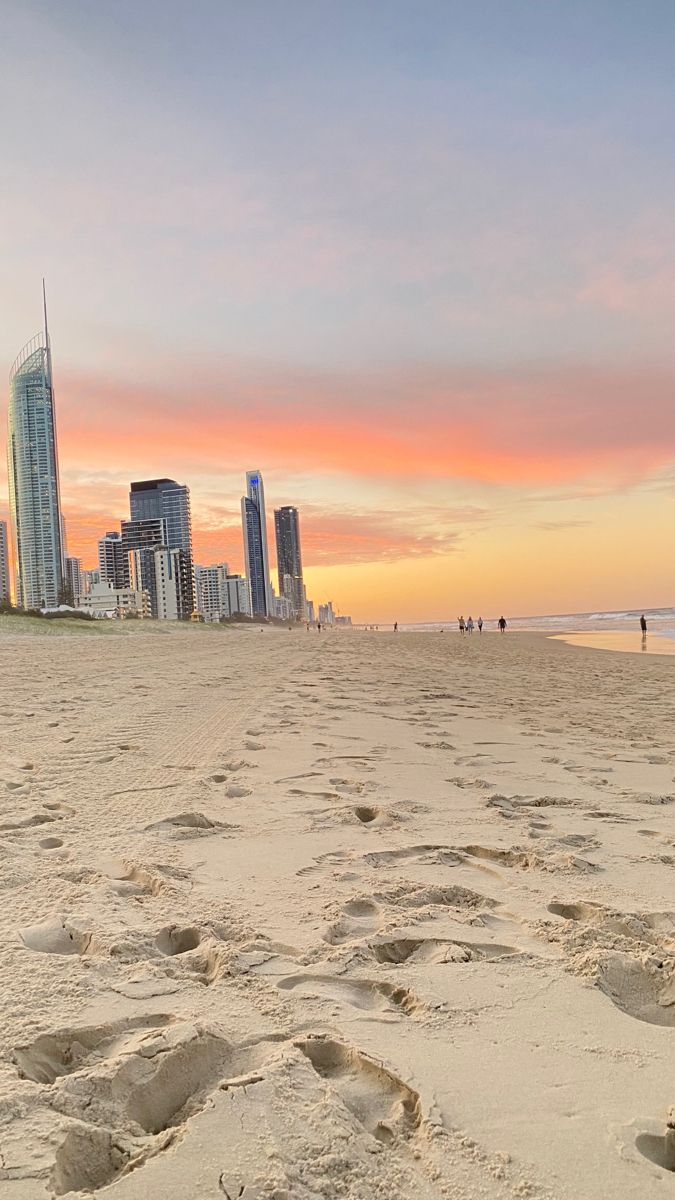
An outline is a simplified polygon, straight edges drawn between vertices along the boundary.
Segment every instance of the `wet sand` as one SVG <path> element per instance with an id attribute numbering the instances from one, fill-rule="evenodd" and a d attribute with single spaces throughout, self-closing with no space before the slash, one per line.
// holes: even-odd
<path id="1" fill-rule="evenodd" d="M 645 639 L 640 632 L 610 631 L 595 631 L 593 632 L 571 632 L 552 636 L 554 640 L 560 640 L 575 646 L 629 653 L 669 656 L 675 655 L 675 639 L 656 633 L 648 633 Z"/>
<path id="2" fill-rule="evenodd" d="M 672 1193 L 665 1115 L 675 1100 L 672 1066 L 675 1031 L 675 706 L 671 661 L 648 655 L 611 655 L 534 635 L 341 634 L 137 626 L 106 632 L 9 633 L 0 628 L 2 1018 L 0 1024 L 0 1196 L 15 1200 L 98 1193 L 114 1200 L 514 1200 L 638 1200 Z"/>

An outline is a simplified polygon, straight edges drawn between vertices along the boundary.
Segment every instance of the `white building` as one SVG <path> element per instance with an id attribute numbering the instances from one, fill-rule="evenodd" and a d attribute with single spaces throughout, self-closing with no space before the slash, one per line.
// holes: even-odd
<path id="1" fill-rule="evenodd" d="M 125 559 L 121 533 L 112 531 L 106 533 L 98 542 L 98 557 L 100 578 L 108 582 L 117 588 L 122 588 L 126 585 L 128 568 Z"/>
<path id="2" fill-rule="evenodd" d="M 221 563 L 208 566 L 195 566 L 195 575 L 197 608 L 207 621 L 217 621 L 223 618 L 229 618 L 238 613 L 251 616 L 252 610 L 249 580 L 239 575 L 230 575 L 227 563 Z"/>
<path id="3" fill-rule="evenodd" d="M 288 596 L 278 596 L 274 595 L 272 602 L 272 614 L 275 618 L 286 621 L 292 621 L 294 618 L 295 610 L 293 600 Z"/>
<path id="4" fill-rule="evenodd" d="M 106 581 L 99 580 L 91 585 L 87 593 L 80 596 L 79 609 L 99 618 L 109 618 L 134 616 L 145 617 L 150 616 L 150 603 L 148 593 L 131 588 L 118 589 Z"/>
<path id="5" fill-rule="evenodd" d="M 4 520 L 0 522 L 0 602 L 7 602 L 10 598 L 10 582 L 9 563 L 8 540 L 7 524 Z"/>
<path id="6" fill-rule="evenodd" d="M 169 548 L 162 546 L 150 547 L 130 551 L 128 558 L 131 589 L 141 592 L 146 591 L 149 595 L 151 616 L 161 620 L 174 620 L 190 618 L 192 611 L 191 606 L 193 593 L 192 559 L 180 548 Z"/>
<path id="7" fill-rule="evenodd" d="M 224 616 L 229 616 L 229 609 L 227 612 L 226 580 L 230 570 L 225 562 L 207 566 L 195 566 L 196 609 L 208 621 L 218 621 Z"/>
<path id="8" fill-rule="evenodd" d="M 319 605 L 318 614 L 318 622 L 327 626 L 332 626 L 335 622 L 335 615 L 333 609 L 332 602 L 328 601 L 325 605 Z"/>
<path id="9" fill-rule="evenodd" d="M 228 610 L 227 615 L 231 617 L 237 614 L 252 616 L 251 590 L 249 580 L 245 577 L 236 574 L 227 576 L 226 583 L 227 606 Z"/>

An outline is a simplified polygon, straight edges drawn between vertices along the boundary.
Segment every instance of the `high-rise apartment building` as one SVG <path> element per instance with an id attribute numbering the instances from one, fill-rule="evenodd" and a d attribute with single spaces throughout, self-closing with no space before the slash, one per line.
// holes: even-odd
<path id="1" fill-rule="evenodd" d="M 128 565 L 124 557 L 122 538 L 121 532 L 112 531 L 105 534 L 98 542 L 98 558 L 100 578 L 116 589 L 125 588 L 128 577 Z"/>
<path id="2" fill-rule="evenodd" d="M 329 601 L 323 605 L 319 605 L 318 612 L 318 619 L 320 623 L 331 627 L 335 622 L 335 615 L 331 601 Z"/>
<path id="3" fill-rule="evenodd" d="M 62 526 L 51 351 L 44 301 L 44 330 L 27 343 L 14 363 L 10 375 L 7 446 L 10 507 L 16 575 L 16 599 L 19 606 L 25 608 L 57 607 L 63 597 L 63 569 Z"/>
<path id="4" fill-rule="evenodd" d="M 241 500 L 246 575 L 250 583 L 253 614 L 266 617 L 271 614 L 272 596 L 270 580 L 266 520 L 263 480 L 259 471 L 248 471 L 246 477 L 247 494 Z"/>
<path id="5" fill-rule="evenodd" d="M 70 605 L 77 606 L 82 595 L 83 591 L 82 566 L 80 558 L 66 556 L 64 560 L 64 594 L 65 602 Z"/>
<path id="6" fill-rule="evenodd" d="M 251 616 L 251 606 L 250 589 L 248 580 L 239 575 L 231 575 L 227 564 L 222 563 L 209 566 L 195 566 L 195 573 L 197 608 L 207 621 L 216 621 L 239 614 Z"/>
<path id="7" fill-rule="evenodd" d="M 227 601 L 227 615 L 231 617 L 239 615 L 253 616 L 249 579 L 237 574 L 227 577 L 225 581 L 225 593 Z"/>
<path id="8" fill-rule="evenodd" d="M 0 603 L 7 602 L 10 600 L 10 577 L 7 522 L 0 520 Z"/>
<path id="9" fill-rule="evenodd" d="M 146 522 L 154 520 L 164 520 L 165 540 L 163 544 L 170 550 L 178 549 L 183 551 L 188 567 L 188 590 L 183 599 L 182 608 L 190 607 L 186 615 L 188 619 L 195 606 L 194 599 L 193 556 L 190 499 L 189 488 L 170 479 L 163 478 L 130 483 L 130 517 L 132 522 Z"/>
<path id="10" fill-rule="evenodd" d="M 285 506 L 274 511 L 279 587 L 280 595 L 290 602 L 293 616 L 299 620 L 305 618 L 305 595 L 302 566 L 298 510 L 292 506 Z"/>
<path id="11" fill-rule="evenodd" d="M 153 617 L 162 620 L 174 620 L 189 619 L 193 610 L 194 598 L 192 562 L 187 554 L 179 548 L 169 549 L 165 545 L 132 550 L 129 555 L 130 585 L 135 592 L 148 592 L 150 612 Z"/>
<path id="12" fill-rule="evenodd" d="M 224 604 L 223 593 L 229 570 L 227 563 L 220 563 L 207 566 L 195 565 L 195 574 L 196 608 L 207 621 L 216 621 L 229 614 L 224 611 Z"/>

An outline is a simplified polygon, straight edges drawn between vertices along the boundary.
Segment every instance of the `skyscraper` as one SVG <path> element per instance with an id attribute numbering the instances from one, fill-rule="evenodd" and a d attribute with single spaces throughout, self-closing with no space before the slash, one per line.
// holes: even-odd
<path id="1" fill-rule="evenodd" d="M 166 478 L 131 483 L 130 496 L 130 516 L 132 521 L 144 521 L 163 517 L 166 523 L 167 546 L 171 549 L 180 548 L 193 559 L 190 501 L 189 487 Z"/>
<path id="2" fill-rule="evenodd" d="M 17 604 L 22 608 L 56 607 L 63 598 L 63 569 L 62 528 L 51 352 L 47 323 L 46 301 L 43 284 L 44 330 L 27 343 L 16 360 L 10 373 L 7 446 L 10 508 L 17 582 Z"/>
<path id="3" fill-rule="evenodd" d="M 10 581 L 9 564 L 7 524 L 4 520 L 0 520 L 0 602 L 7 602 L 10 598 Z"/>
<path id="4" fill-rule="evenodd" d="M 100 574 L 100 578 L 111 584 L 116 589 L 125 588 L 128 577 L 128 564 L 124 558 L 122 537 L 120 532 L 111 531 L 106 533 L 98 542 L 98 558 Z"/>
<path id="5" fill-rule="evenodd" d="M 269 616 L 272 610 L 266 521 L 263 480 L 259 471 L 248 471 L 246 477 L 247 495 L 243 497 L 241 503 L 246 575 L 250 582 L 252 606 L 254 615 Z"/>
<path id="6" fill-rule="evenodd" d="M 163 521 L 165 533 L 162 543 L 168 550 L 182 550 L 184 558 L 180 571 L 181 577 L 179 615 L 182 619 L 188 619 L 195 607 L 194 569 L 189 488 L 169 478 L 132 482 L 130 493 L 130 525 L 144 525 L 149 528 L 151 521 Z M 123 542 L 125 527 L 126 523 L 122 523 Z"/>
<path id="7" fill-rule="evenodd" d="M 76 557 L 68 556 L 64 556 L 64 599 L 67 604 L 77 606 L 83 591 L 82 568 L 81 559 Z"/>
<path id="8" fill-rule="evenodd" d="M 303 578 L 298 511 L 296 507 L 285 506 L 275 511 L 275 524 L 277 559 L 280 595 L 291 602 L 293 613 L 296 619 L 305 619 L 305 595 Z"/>

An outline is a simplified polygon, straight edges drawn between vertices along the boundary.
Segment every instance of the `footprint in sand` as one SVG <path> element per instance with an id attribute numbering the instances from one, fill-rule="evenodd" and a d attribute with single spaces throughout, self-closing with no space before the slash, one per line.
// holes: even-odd
<path id="1" fill-rule="evenodd" d="M 92 949 L 92 932 L 79 929 L 65 919 L 58 917 L 19 930 L 20 939 L 28 949 L 36 952 L 65 955 L 83 955 Z"/>
<path id="2" fill-rule="evenodd" d="M 374 790 L 374 784 L 357 780 L 341 778 L 338 777 L 329 779 L 329 783 L 337 793 L 351 795 L 361 795 L 365 792 Z"/>
<path id="3" fill-rule="evenodd" d="M 443 845 L 435 844 L 422 844 L 395 850 L 369 852 L 363 856 L 363 861 L 368 865 L 374 867 L 388 866 L 395 863 L 404 862 L 411 864 L 432 865 L 440 865 L 452 867 L 460 865 L 465 861 L 464 857 L 451 848 Z"/>
<path id="4" fill-rule="evenodd" d="M 372 897 L 357 897 L 347 902 L 343 907 L 339 919 L 330 925 L 321 938 L 330 945 L 339 945 L 348 941 L 361 939 L 378 928 L 382 917 L 382 910 L 380 906 Z"/>
<path id="5" fill-rule="evenodd" d="M 170 1143 L 168 1138 L 152 1143 L 142 1140 L 182 1126 L 187 1118 L 202 1107 L 226 1071 L 234 1050 L 229 1042 L 201 1025 L 185 1023 L 138 1031 L 137 1035 L 130 1034 L 123 1048 L 111 1047 L 111 1056 L 57 1080 L 50 1103 L 56 1111 L 88 1125 L 71 1126 L 57 1150 L 49 1185 L 57 1196 L 73 1191 L 94 1191 L 108 1184 L 123 1171 L 142 1166 L 151 1155 Z"/>
<path id="6" fill-rule="evenodd" d="M 114 1056 L 123 1049 L 130 1033 L 165 1026 L 175 1021 L 172 1016 L 158 1013 L 147 1016 L 132 1017 L 98 1026 L 70 1027 L 51 1033 L 39 1035 L 34 1041 L 16 1047 L 12 1054 L 12 1061 L 17 1065 L 20 1077 L 37 1083 L 52 1084 L 58 1077 L 78 1071 L 92 1060 Z"/>
<path id="7" fill-rule="evenodd" d="M 99 865 L 99 870 L 111 880 L 110 885 L 117 894 L 133 896 L 145 894 L 150 895 L 158 895 L 165 889 L 166 885 L 164 881 L 147 869 L 116 859 L 105 859 Z"/>
<path id="8" fill-rule="evenodd" d="M 333 851 L 317 857 L 311 865 L 300 869 L 295 873 L 299 877 L 310 876 L 319 873 L 324 873 L 334 867 L 338 867 L 352 860 L 357 856 L 349 852 L 343 851 Z"/>
<path id="9" fill-rule="evenodd" d="M 533 870 L 548 872 L 567 872 L 594 873 L 601 869 L 598 865 L 564 850 L 555 849 L 551 852 L 543 855 L 534 851 L 511 848 L 507 849 L 493 848 L 477 845 L 468 845 L 460 848 L 462 852 L 474 858 L 498 864 L 505 867 L 528 871 Z M 558 847 L 565 839 L 559 839 L 553 844 Z"/>
<path id="10" fill-rule="evenodd" d="M 672 957 L 662 960 L 656 954 L 647 962 L 638 960 L 626 954 L 616 952 L 606 954 L 598 964 L 597 983 L 600 989 L 621 1011 L 638 1020 L 652 1024 L 671 1027 L 675 1026 L 675 961 Z"/>
<path id="11" fill-rule="evenodd" d="M 410 960 L 415 963 L 463 963 L 472 961 L 499 960 L 522 953 L 517 947 L 495 943 L 483 943 L 452 939 L 414 938 L 402 937 L 398 938 L 377 940 L 370 943 L 370 948 L 376 960 L 380 963 L 388 965 L 397 965 Z"/>
<path id="12" fill-rule="evenodd" d="M 321 1035 L 296 1039 L 294 1044 L 309 1061 L 316 1072 L 337 1093 L 344 1104 L 371 1135 L 381 1142 L 388 1143 L 399 1137 L 407 1138 L 419 1128 L 422 1119 L 420 1095 L 407 1085 L 391 1071 L 352 1045 Z"/>
<path id="13" fill-rule="evenodd" d="M 297 991 L 305 997 L 314 997 L 342 1003 L 361 1010 L 410 1016 L 420 1013 L 424 1008 L 422 1002 L 408 989 L 370 980 L 341 978 L 329 975 L 311 974 L 300 974 L 285 977 L 277 981 L 277 988 L 286 991 Z"/>

